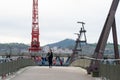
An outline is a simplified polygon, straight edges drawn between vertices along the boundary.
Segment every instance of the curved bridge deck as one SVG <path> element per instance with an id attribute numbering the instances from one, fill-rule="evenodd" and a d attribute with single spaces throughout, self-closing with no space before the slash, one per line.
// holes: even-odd
<path id="1" fill-rule="evenodd" d="M 41 66 L 43 67 L 39 66 L 30 66 L 32 67 L 28 67 L 23 69 L 19 71 L 14 75 L 10 78 L 6 80 L 99 80 L 101 79 L 91 77 L 91 75 L 87 75 L 86 71 L 83 69 L 79 67 L 58 67 L 52 66 L 54 67 L 50 68 L 47 66 Z"/>

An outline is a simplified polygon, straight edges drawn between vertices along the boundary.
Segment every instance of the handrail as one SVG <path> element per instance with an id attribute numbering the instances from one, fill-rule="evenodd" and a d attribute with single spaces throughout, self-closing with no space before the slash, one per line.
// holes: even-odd
<path id="1" fill-rule="evenodd" d="M 120 74 L 119 76 L 120 72 L 120 65 L 116 64 L 117 65 L 113 64 L 100 64 L 100 78 L 101 76 L 103 80 L 120 80 Z"/>
<path id="2" fill-rule="evenodd" d="M 0 63 L 0 76 L 1 76 L 15 72 L 22 68 L 29 66 L 33 66 L 36 65 L 34 61 L 31 59 L 19 59 L 17 60 L 16 60 L 8 62 Z"/>

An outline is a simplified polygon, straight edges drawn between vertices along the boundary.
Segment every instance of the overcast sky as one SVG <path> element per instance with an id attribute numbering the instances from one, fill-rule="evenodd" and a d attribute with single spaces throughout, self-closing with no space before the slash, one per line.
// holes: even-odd
<path id="1" fill-rule="evenodd" d="M 78 24 L 77 21 L 82 21 L 86 23 L 85 26 L 85 30 L 86 28 L 87 32 L 86 34 L 88 43 L 94 43 L 98 42 L 99 36 L 103 27 L 105 21 L 111 4 L 112 0 L 39 0 L 39 18 L 40 38 L 40 44 L 43 45 L 53 43 L 67 38 L 76 39 L 77 36 L 73 34 L 78 32 L 81 26 L 81 24 Z M 6 43 L 15 42 L 29 44 L 31 43 L 31 36 L 32 16 L 32 1 L 34 0 L 0 0 L 0 43 Z M 120 44 L 120 37 L 119 39 L 120 34 L 119 30 L 120 32 L 120 5 L 117 10 L 116 16 L 117 28 L 119 42 Z M 112 38 L 111 37 L 108 41 L 108 42 L 112 42 Z"/>

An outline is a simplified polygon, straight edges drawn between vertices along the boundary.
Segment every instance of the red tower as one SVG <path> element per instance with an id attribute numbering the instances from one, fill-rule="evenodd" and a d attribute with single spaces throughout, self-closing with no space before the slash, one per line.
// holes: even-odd
<path id="1" fill-rule="evenodd" d="M 32 35 L 31 33 L 32 37 L 31 46 L 29 49 L 30 52 L 38 52 L 42 49 L 40 48 L 39 35 L 39 25 L 38 12 L 38 0 L 33 0 L 33 5 L 32 18 Z"/>

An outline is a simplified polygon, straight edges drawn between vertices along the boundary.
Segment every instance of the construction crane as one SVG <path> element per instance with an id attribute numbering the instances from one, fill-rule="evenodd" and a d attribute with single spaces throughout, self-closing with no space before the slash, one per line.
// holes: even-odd
<path id="1" fill-rule="evenodd" d="M 32 35 L 31 47 L 29 49 L 30 52 L 38 52 L 42 49 L 40 48 L 39 35 L 39 21 L 38 8 L 38 0 L 33 0 L 33 4 L 32 17 L 32 31 L 31 35 Z"/>

